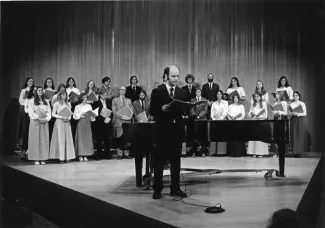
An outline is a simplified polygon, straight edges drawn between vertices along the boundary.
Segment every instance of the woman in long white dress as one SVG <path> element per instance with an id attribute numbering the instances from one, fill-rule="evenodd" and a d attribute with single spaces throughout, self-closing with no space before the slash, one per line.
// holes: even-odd
<path id="1" fill-rule="evenodd" d="M 45 161 L 49 159 L 49 127 L 48 122 L 51 118 L 51 109 L 49 101 L 45 99 L 45 98 L 42 86 L 37 86 L 34 94 L 34 98 L 29 101 L 29 105 L 28 109 L 30 120 L 29 132 L 28 143 L 28 152 L 27 152 L 29 160 L 33 160 L 35 165 L 43 164 L 42 165 L 46 164 Z"/>
<path id="2" fill-rule="evenodd" d="M 248 114 L 249 118 L 253 120 L 266 120 L 267 118 L 267 103 L 262 100 L 262 96 L 261 94 L 256 92 L 254 95 L 254 102 L 251 106 L 250 110 Z M 268 143 L 266 143 L 259 141 L 249 141 L 248 144 L 247 154 L 252 155 L 254 156 L 252 157 L 263 157 L 263 155 L 267 155 L 269 154 L 268 149 Z"/>
<path id="3" fill-rule="evenodd" d="M 58 93 L 58 98 L 53 107 L 52 116 L 56 119 L 55 122 L 52 135 L 50 149 L 50 159 L 58 159 L 60 163 L 67 162 L 67 163 L 71 160 L 75 158 L 75 151 L 73 141 L 71 128 L 70 124 L 71 116 L 69 117 L 61 116 L 60 113 L 64 108 L 66 108 L 71 111 L 71 106 L 69 102 L 68 103 L 68 98 L 67 94 L 65 91 Z"/>
<path id="4" fill-rule="evenodd" d="M 216 101 L 212 103 L 211 110 L 211 119 L 214 120 L 225 120 L 227 116 L 228 112 L 228 102 L 222 99 L 224 95 L 222 90 L 219 90 L 217 93 L 217 99 Z M 227 152 L 227 142 L 210 142 L 210 148 L 209 155 L 212 156 L 217 153 L 219 155 L 225 155 Z"/>

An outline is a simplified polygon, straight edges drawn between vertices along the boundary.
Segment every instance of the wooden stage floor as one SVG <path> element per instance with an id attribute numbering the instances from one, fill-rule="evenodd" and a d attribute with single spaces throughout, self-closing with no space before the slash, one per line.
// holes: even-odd
<path id="1" fill-rule="evenodd" d="M 273 177 L 269 182 L 264 179 L 265 172 L 255 173 L 240 172 L 236 173 L 224 173 L 212 175 L 190 175 L 184 173 L 181 188 L 191 191 L 192 195 L 184 200 L 185 202 L 213 206 L 219 202 L 226 211 L 220 214 L 208 214 L 204 212 L 205 208 L 186 204 L 175 200 L 169 196 L 169 177 L 164 177 L 164 183 L 163 198 L 159 200 L 152 200 L 152 190 L 140 189 L 135 187 L 135 176 L 134 159 L 124 160 L 109 160 L 82 162 L 71 162 L 67 164 L 50 163 L 46 165 L 36 166 L 29 162 L 22 162 L 17 155 L 4 157 L 5 164 L 13 168 L 88 195 L 101 200 L 178 227 L 182 227 L 249 228 L 265 227 L 270 216 L 273 212 L 281 208 L 290 208 L 295 210 L 304 192 L 317 165 L 319 158 L 286 158 L 285 171 L 286 178 Z M 272 157 L 260 158 L 242 157 L 238 158 L 224 157 L 198 157 L 196 158 L 182 158 L 182 168 L 227 169 L 257 169 L 261 168 L 278 169 L 278 159 Z M 165 174 L 170 174 L 166 169 Z"/>

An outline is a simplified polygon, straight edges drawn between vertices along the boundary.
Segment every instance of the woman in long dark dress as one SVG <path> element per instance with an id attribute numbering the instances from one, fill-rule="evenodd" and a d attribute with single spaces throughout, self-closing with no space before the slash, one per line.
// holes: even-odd
<path id="1" fill-rule="evenodd" d="M 307 152 L 308 150 L 306 128 L 305 117 L 307 116 L 307 112 L 305 103 L 300 100 L 301 96 L 299 92 L 295 91 L 293 94 L 294 101 L 290 104 L 289 108 L 289 112 L 291 125 L 291 147 L 294 157 L 301 157 L 302 153 Z M 295 109 L 300 107 L 299 106 L 301 107 L 301 112 L 296 111 Z"/>

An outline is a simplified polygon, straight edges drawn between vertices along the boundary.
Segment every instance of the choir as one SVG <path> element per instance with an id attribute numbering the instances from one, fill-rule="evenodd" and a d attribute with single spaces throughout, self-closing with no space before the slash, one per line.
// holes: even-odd
<path id="1" fill-rule="evenodd" d="M 27 78 L 20 93 L 19 100 L 21 107 L 21 113 L 19 137 L 22 141 L 23 154 L 36 165 L 45 164 L 48 159 L 57 159 L 59 163 L 67 162 L 76 158 L 80 161 L 88 161 L 88 157 L 94 155 L 98 161 L 104 156 L 109 159 L 113 158 L 110 152 L 112 138 L 116 138 L 118 159 L 129 158 L 129 148 L 124 144 L 122 123 L 154 121 L 153 117 L 149 115 L 150 103 L 145 90 L 138 85 L 138 78 L 133 75 L 130 79 L 130 85 L 126 87 L 122 86 L 119 89 L 119 94 L 115 94 L 114 89 L 110 87 L 111 79 L 107 76 L 102 77 L 102 86 L 96 87 L 95 81 L 90 80 L 84 90 L 78 90 L 75 79 L 71 77 L 67 79 L 66 84 L 59 84 L 56 89 L 53 78 L 47 78 L 44 82 L 44 87 L 34 85 L 34 78 Z M 292 153 L 295 157 L 300 157 L 302 153 L 308 151 L 305 117 L 307 115 L 306 104 L 302 101 L 300 93 L 293 90 L 285 76 L 280 77 L 275 93 L 270 93 L 265 89 L 263 81 L 257 80 L 255 91 L 247 98 L 244 88 L 240 86 L 239 78 L 234 77 L 230 80 L 230 84 L 224 93 L 214 81 L 214 76 L 211 72 L 207 76 L 208 82 L 201 87 L 195 82 L 194 74 L 187 74 L 185 78 L 186 86 L 181 87 L 187 96 L 186 101 L 193 103 L 200 102 L 182 117 L 195 121 L 210 120 L 218 121 L 227 120 L 239 120 L 248 119 L 256 121 L 270 119 L 280 120 L 285 119 L 290 121 L 290 142 Z M 208 142 L 198 142 L 195 138 L 194 130 L 189 125 L 187 130 L 192 139 L 190 143 L 192 147 L 190 156 L 195 157 L 198 153 L 198 149 L 206 146 L 209 156 L 221 155 L 262 157 L 269 154 L 269 144 L 257 141 L 243 142 L 210 142 L 210 150 Z M 164 77 L 163 82 L 159 87 L 166 86 Z M 207 156 L 204 152 L 199 155 Z M 274 103 L 270 101 L 274 96 Z M 289 152 L 289 146 L 285 150 Z"/>

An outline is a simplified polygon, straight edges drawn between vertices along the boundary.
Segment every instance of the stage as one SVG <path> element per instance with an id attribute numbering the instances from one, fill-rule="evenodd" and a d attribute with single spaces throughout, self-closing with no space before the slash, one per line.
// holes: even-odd
<path id="1" fill-rule="evenodd" d="M 153 191 L 135 187 L 135 176 L 134 159 L 120 160 L 108 160 L 81 162 L 71 162 L 67 164 L 50 163 L 46 165 L 35 166 L 30 162 L 21 161 L 18 155 L 12 155 L 4 158 L 4 183 L 7 188 L 7 195 L 29 197 L 36 201 L 34 209 L 42 216 L 60 227 L 70 227 L 66 224 L 76 224 L 72 227 L 81 227 L 78 222 L 84 227 L 127 227 L 131 226 L 156 227 L 218 227 L 250 228 L 265 227 L 270 216 L 274 211 L 283 208 L 290 208 L 295 210 L 306 188 L 320 158 L 286 158 L 285 169 L 285 178 L 274 177 L 267 182 L 264 178 L 265 172 L 253 173 L 246 172 L 238 173 L 224 173 L 212 175 L 183 173 L 181 188 L 192 194 L 189 198 L 183 200 L 188 203 L 211 206 L 220 203 L 226 211 L 220 214 L 206 214 L 203 207 L 185 204 L 169 196 L 169 176 L 164 177 L 163 199 L 155 200 L 151 199 Z M 182 158 L 182 168 L 215 169 L 278 169 L 278 159 L 273 157 L 261 158 L 242 157 L 238 158 L 224 157 L 197 157 L 195 158 Z M 92 207 L 96 208 L 95 216 L 85 211 L 92 211 Z M 101 218 L 104 212 L 107 212 L 106 218 Z M 165 170 L 164 174 L 168 175 L 170 171 Z M 9 184 L 13 189 L 9 190 Z"/>

